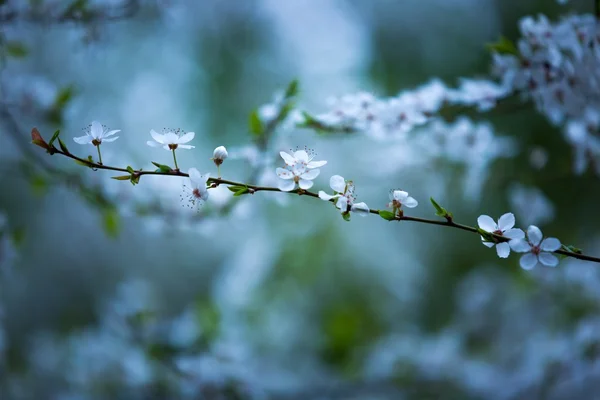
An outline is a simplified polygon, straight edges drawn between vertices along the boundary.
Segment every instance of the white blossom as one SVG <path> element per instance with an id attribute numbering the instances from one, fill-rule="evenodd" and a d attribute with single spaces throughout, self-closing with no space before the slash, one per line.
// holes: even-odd
<path id="1" fill-rule="evenodd" d="M 213 156 L 212 160 L 213 159 L 215 163 L 222 164 L 223 161 L 228 157 L 228 153 L 225 147 L 223 146 L 218 146 L 218 147 L 214 149 Z"/>
<path id="2" fill-rule="evenodd" d="M 295 189 L 297 184 L 300 189 L 307 190 L 313 186 L 313 181 L 320 173 L 319 167 L 325 165 L 328 161 L 313 161 L 315 154 L 312 150 L 307 149 L 295 151 L 292 155 L 283 151 L 279 153 L 287 165 L 283 168 L 276 168 L 276 174 L 280 179 L 278 185 L 279 189 L 287 192 Z"/>
<path id="3" fill-rule="evenodd" d="M 527 228 L 527 239 L 513 239 L 509 243 L 514 252 L 527 253 L 520 258 L 520 266 L 526 270 L 532 270 L 539 262 L 546 266 L 555 267 L 558 263 L 558 258 L 551 253 L 560 249 L 561 245 L 560 241 L 555 238 L 543 238 L 543 234 L 538 227 L 532 225 Z"/>
<path id="4" fill-rule="evenodd" d="M 117 137 L 109 137 L 121 131 L 119 130 L 110 130 L 99 122 L 94 120 L 89 126 L 83 129 L 86 134 L 85 136 L 77 137 L 74 138 L 74 141 L 79 144 L 85 145 L 86 144 L 94 144 L 92 145 L 97 146 L 104 142 L 112 142 L 119 138 Z"/>
<path id="5" fill-rule="evenodd" d="M 395 214 L 402 209 L 400 208 L 403 206 L 410 208 L 414 208 L 418 205 L 418 201 L 409 195 L 408 192 L 397 189 L 393 189 L 389 191 L 389 197 L 390 203 L 388 203 L 388 207 L 393 209 Z"/>
<path id="6" fill-rule="evenodd" d="M 195 147 L 195 146 L 188 145 L 184 144 L 189 142 L 194 139 L 195 133 L 193 132 L 189 132 L 185 133 L 179 129 L 175 130 L 169 130 L 165 129 L 165 133 L 160 134 L 153 130 L 149 131 L 154 141 L 147 141 L 147 144 L 152 147 L 161 147 L 167 150 L 174 150 L 178 148 L 191 149 Z"/>
<path id="7" fill-rule="evenodd" d="M 184 185 L 184 193 L 182 196 L 182 200 L 187 201 L 190 208 L 202 205 L 209 197 L 209 193 L 206 184 L 210 176 L 209 173 L 203 175 L 195 168 L 190 168 L 188 171 L 190 186 Z"/>
<path id="8" fill-rule="evenodd" d="M 330 195 L 320 190 L 318 194 L 322 200 L 329 201 L 333 199 L 337 199 L 335 206 L 344 214 L 350 211 L 354 212 L 362 216 L 368 215 L 370 211 L 369 207 L 363 202 L 355 203 L 355 187 L 352 181 L 347 181 L 341 176 L 335 175 L 330 178 L 330 186 L 334 191 L 334 195 Z"/>
<path id="9" fill-rule="evenodd" d="M 512 240 L 523 239 L 525 236 L 524 232 L 520 229 L 514 228 L 515 222 L 514 214 L 510 213 L 506 213 L 500 217 L 497 224 L 489 215 L 480 215 L 477 220 L 479 228 L 487 232 L 502 236 Z M 484 237 L 481 237 L 482 243 L 491 249 L 495 244 L 497 253 L 500 258 L 507 258 L 510 253 L 510 246 L 508 242 L 497 243 L 486 241 Z"/>

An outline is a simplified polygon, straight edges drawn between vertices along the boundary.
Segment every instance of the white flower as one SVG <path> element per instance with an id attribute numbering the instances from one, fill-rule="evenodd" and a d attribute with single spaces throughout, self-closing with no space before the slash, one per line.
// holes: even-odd
<path id="1" fill-rule="evenodd" d="M 213 160 L 217 166 L 223 163 L 224 160 L 228 157 L 228 153 L 225 147 L 224 146 L 220 146 L 216 148 L 215 147 L 213 154 Z"/>
<path id="2" fill-rule="evenodd" d="M 347 181 L 341 176 L 335 175 L 330 178 L 330 186 L 334 191 L 334 195 L 329 195 L 323 191 L 319 191 L 319 198 L 325 201 L 329 201 L 333 199 L 337 199 L 336 206 L 340 210 L 343 215 L 351 211 L 363 216 L 368 215 L 370 211 L 369 207 L 364 202 L 356 203 L 354 194 L 355 190 L 355 187 L 352 181 Z"/>
<path id="3" fill-rule="evenodd" d="M 314 151 L 308 149 L 304 150 L 299 150 L 291 154 L 284 152 L 279 152 L 286 164 L 285 168 L 277 168 L 276 173 L 280 180 L 278 186 L 280 190 L 288 192 L 295 189 L 297 184 L 299 188 L 305 190 L 310 189 L 313 185 L 312 180 L 316 178 L 320 173 L 319 167 L 325 165 L 328 161 L 312 161 L 315 155 Z"/>
<path id="4" fill-rule="evenodd" d="M 309 189 L 315 184 L 311 181 L 316 178 L 320 173 L 319 169 L 308 170 L 300 166 L 297 165 L 293 167 L 276 168 L 276 173 L 279 178 L 278 188 L 282 191 L 288 192 L 294 190 L 298 183 L 299 188 L 305 190 Z"/>
<path id="5" fill-rule="evenodd" d="M 510 241 L 510 246 L 515 252 L 528 253 L 522 256 L 520 260 L 520 266 L 526 270 L 530 270 L 536 266 L 539 261 L 544 265 L 553 267 L 558 265 L 558 258 L 551 253 L 561 248 L 561 244 L 559 240 L 555 238 L 547 238 L 543 239 L 543 235 L 541 231 L 538 227 L 532 225 L 527 228 L 527 239 L 516 239 Z"/>
<path id="6" fill-rule="evenodd" d="M 194 139 L 195 133 L 193 132 L 189 132 L 182 134 L 182 130 L 176 129 L 178 130 L 166 130 L 166 133 L 160 134 L 153 130 L 149 131 L 154 141 L 147 141 L 147 144 L 152 147 L 162 147 L 167 150 L 174 150 L 178 148 L 191 149 L 195 147 L 193 146 L 183 144 L 189 142 Z"/>
<path id="7" fill-rule="evenodd" d="M 79 144 L 94 144 L 92 145 L 97 146 L 104 142 L 112 142 L 119 138 L 117 137 L 107 138 L 121 131 L 119 130 L 114 130 L 110 131 L 103 125 L 97 121 L 93 121 L 88 127 L 84 128 L 86 135 L 81 137 L 74 138 L 74 141 Z"/>
<path id="8" fill-rule="evenodd" d="M 480 229 L 513 240 L 523 239 L 525 236 L 524 232 L 520 229 L 513 228 L 515 224 L 515 216 L 511 213 L 506 213 L 500 217 L 497 224 L 495 222 L 489 215 L 481 215 L 477 220 Z M 486 241 L 484 237 L 481 237 L 483 244 L 491 249 L 495 244 L 497 253 L 500 258 L 507 258 L 510 253 L 510 246 L 508 242 L 497 243 Z"/>
<path id="9" fill-rule="evenodd" d="M 209 194 L 207 189 L 206 184 L 210 176 L 208 173 L 203 175 L 195 168 L 190 168 L 188 171 L 190 182 L 190 186 L 184 185 L 184 195 L 188 202 L 190 208 L 201 205 L 208 200 Z M 182 201 L 184 198 L 182 195 Z"/>
<path id="10" fill-rule="evenodd" d="M 316 154 L 313 150 L 305 148 L 304 150 L 297 150 L 292 155 L 282 151 L 280 154 L 287 166 L 292 167 L 300 166 L 305 168 L 310 169 L 318 168 L 327 164 L 327 161 L 312 161 L 316 155 Z"/>
<path id="11" fill-rule="evenodd" d="M 397 189 L 392 189 L 389 193 L 390 204 L 389 202 L 387 207 L 393 208 L 394 212 L 400 211 L 403 205 L 409 208 L 413 208 L 418 205 L 418 201 L 409 195 L 408 192 Z"/>

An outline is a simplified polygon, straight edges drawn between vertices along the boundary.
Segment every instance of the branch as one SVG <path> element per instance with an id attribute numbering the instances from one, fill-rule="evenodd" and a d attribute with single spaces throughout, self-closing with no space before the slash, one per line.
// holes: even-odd
<path id="1" fill-rule="evenodd" d="M 131 168 L 122 168 L 110 166 L 80 158 L 67 151 L 60 150 L 53 146 L 47 150 L 52 154 L 59 154 L 72 159 L 95 170 L 107 170 L 121 172 L 129 174 L 138 178 L 144 175 L 157 175 L 168 176 L 189 177 L 189 175 L 177 169 L 168 172 L 144 170 L 139 170 L 131 172 Z M 250 195 L 260 191 L 271 192 L 279 192 L 311 197 L 322 201 L 317 193 L 302 189 L 296 189 L 288 192 L 282 191 L 278 188 L 248 184 L 219 178 L 209 178 L 207 183 L 210 183 L 209 188 L 215 188 L 222 184 L 224 185 L 248 187 Z M 452 216 L 446 216 L 444 220 L 437 220 L 406 216 L 401 213 L 388 220 L 401 221 L 405 221 L 435 225 L 458 229 L 481 235 L 480 231 L 474 227 L 457 223 L 453 220 Z M 564 250 L 558 250 L 553 253 L 563 256 L 598 263 L 600 263 L 600 258 Z M 488 234 L 498 242 L 506 242 L 510 240 L 503 236 L 492 233 Z M 369 213 L 380 215 L 382 210 L 374 209 L 369 209 Z M 330 202 L 335 202 L 333 198 Z"/>

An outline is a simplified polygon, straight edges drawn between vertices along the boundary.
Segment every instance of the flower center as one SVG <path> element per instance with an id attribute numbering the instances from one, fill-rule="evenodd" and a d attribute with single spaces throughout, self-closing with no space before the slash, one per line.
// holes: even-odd
<path id="1" fill-rule="evenodd" d="M 540 247 L 538 246 L 532 246 L 531 252 L 536 255 L 539 255 L 541 251 Z"/>
<path id="2" fill-rule="evenodd" d="M 192 190 L 192 195 L 196 198 L 200 199 L 202 198 L 200 190 L 197 188 L 196 188 Z"/>
<path id="3" fill-rule="evenodd" d="M 402 204 L 399 200 L 394 200 L 396 199 L 392 200 L 392 204 L 393 208 L 401 208 Z"/>
<path id="4" fill-rule="evenodd" d="M 177 149 L 178 145 L 176 144 L 169 144 L 168 146 L 170 150 L 174 150 Z"/>
<path id="5" fill-rule="evenodd" d="M 99 139 L 93 139 L 92 142 L 93 145 L 96 146 L 100 145 L 101 144 L 101 140 Z"/>
<path id="6" fill-rule="evenodd" d="M 503 234 L 502 230 L 499 229 L 492 232 L 492 233 L 496 235 L 502 236 Z"/>

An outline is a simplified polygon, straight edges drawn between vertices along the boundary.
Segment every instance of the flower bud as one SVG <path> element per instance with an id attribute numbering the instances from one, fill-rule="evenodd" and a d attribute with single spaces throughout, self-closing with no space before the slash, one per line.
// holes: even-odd
<path id="1" fill-rule="evenodd" d="M 214 162 L 219 167 L 228 156 L 228 152 L 224 146 L 220 146 L 216 148 L 215 149 L 213 153 L 213 158 L 212 158 Z"/>

